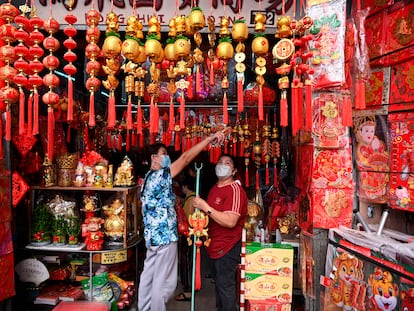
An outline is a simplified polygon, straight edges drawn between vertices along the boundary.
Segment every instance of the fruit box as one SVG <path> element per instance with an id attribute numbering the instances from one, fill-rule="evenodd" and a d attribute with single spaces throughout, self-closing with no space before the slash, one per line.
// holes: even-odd
<path id="1" fill-rule="evenodd" d="M 288 244 L 266 243 L 250 242 L 246 244 L 246 258 L 245 268 L 247 273 L 264 273 L 287 277 L 293 277 L 293 266 L 294 250 L 292 246 Z"/>
<path id="2" fill-rule="evenodd" d="M 292 303 L 292 297 L 293 277 L 285 277 L 269 274 L 264 274 L 246 273 L 245 280 L 245 299 L 250 300 L 270 300 L 276 303 Z"/>
<path id="3" fill-rule="evenodd" d="M 291 304 L 289 303 L 275 303 L 274 301 L 270 300 L 247 300 L 246 306 L 246 310 L 249 311 L 291 311 Z"/>

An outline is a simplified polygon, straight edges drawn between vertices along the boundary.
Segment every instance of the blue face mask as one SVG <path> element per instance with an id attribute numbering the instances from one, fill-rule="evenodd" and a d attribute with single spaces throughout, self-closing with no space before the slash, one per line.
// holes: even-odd
<path id="1" fill-rule="evenodd" d="M 162 155 L 161 167 L 164 168 L 170 167 L 171 163 L 170 157 L 167 155 Z"/>

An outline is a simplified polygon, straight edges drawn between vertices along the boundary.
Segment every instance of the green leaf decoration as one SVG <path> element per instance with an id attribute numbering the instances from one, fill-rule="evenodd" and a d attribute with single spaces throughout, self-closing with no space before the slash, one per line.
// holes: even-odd
<path id="1" fill-rule="evenodd" d="M 125 35 L 125 38 L 128 39 L 134 40 L 138 42 L 139 42 L 139 39 L 138 38 L 127 35 Z"/>
<path id="2" fill-rule="evenodd" d="M 234 21 L 235 24 L 240 23 L 245 23 L 246 20 L 242 18 L 238 19 Z"/>
<path id="3" fill-rule="evenodd" d="M 171 37 L 167 39 L 166 42 L 167 46 L 169 44 L 174 44 L 176 40 L 176 38 L 173 38 Z"/>
<path id="4" fill-rule="evenodd" d="M 105 33 L 106 37 L 112 36 L 116 36 L 116 37 L 120 38 L 120 34 L 116 32 L 112 31 L 109 31 Z"/>
<path id="5" fill-rule="evenodd" d="M 146 36 L 146 40 L 156 40 L 158 41 L 159 39 L 157 35 L 155 34 L 147 34 Z"/>
<path id="6" fill-rule="evenodd" d="M 314 22 L 313 27 L 309 31 L 313 34 L 317 34 L 321 31 L 322 27 L 327 26 L 332 29 L 337 28 L 341 26 L 341 22 L 337 17 L 336 13 L 331 14 L 333 15 L 328 16 L 324 16 L 319 19 L 315 19 Z"/>
<path id="7" fill-rule="evenodd" d="M 255 33 L 254 36 L 254 38 L 262 37 L 266 37 L 266 33 Z"/>
<path id="8" fill-rule="evenodd" d="M 201 7 L 200 7 L 196 6 L 198 7 L 194 7 L 191 9 L 191 13 L 193 11 L 202 11 Z"/>
<path id="9" fill-rule="evenodd" d="M 223 37 L 219 39 L 219 43 L 223 43 L 226 42 L 231 43 L 232 41 L 230 36 L 226 36 L 224 37 Z"/>

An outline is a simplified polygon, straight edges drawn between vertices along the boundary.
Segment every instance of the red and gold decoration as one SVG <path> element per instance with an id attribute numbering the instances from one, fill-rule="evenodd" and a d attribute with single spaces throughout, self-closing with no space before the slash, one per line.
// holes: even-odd
<path id="1" fill-rule="evenodd" d="M 89 76 L 86 82 L 86 87 L 89 91 L 90 96 L 89 97 L 88 123 L 89 127 L 93 127 L 96 125 L 95 116 L 95 102 L 94 95 L 97 90 L 99 90 L 101 83 L 97 76 L 100 73 L 101 65 L 97 58 L 101 51 L 101 50 L 97 43 L 98 43 L 100 35 L 100 31 L 97 26 L 100 20 L 100 14 L 94 7 L 94 2 L 92 2 L 92 8 L 85 14 L 86 22 L 89 28 L 86 31 L 86 37 L 87 45 L 85 51 L 85 56 L 89 60 L 86 65 L 86 72 Z"/>
<path id="2" fill-rule="evenodd" d="M 108 129 L 113 129 L 116 125 L 115 91 L 119 84 L 119 81 L 116 76 L 118 74 L 121 64 L 120 56 L 122 49 L 122 41 L 120 40 L 120 36 L 118 32 L 119 28 L 118 16 L 112 11 L 107 14 L 106 21 L 107 26 L 106 33 L 106 37 L 103 44 L 102 49 L 103 56 L 105 57 L 105 65 L 102 65 L 102 69 L 107 76 L 106 80 L 102 81 L 102 85 L 109 91 L 107 118 L 107 125 Z"/>
<path id="3" fill-rule="evenodd" d="M 53 72 L 59 67 L 60 61 L 53 53 L 57 51 L 60 47 L 60 42 L 52 35 L 59 31 L 60 25 L 51 15 L 48 20 L 44 24 L 44 28 L 50 35 L 43 40 L 43 47 L 49 51 L 49 55 L 45 56 L 43 60 L 43 64 L 49 71 L 49 73 L 45 74 L 43 78 L 43 84 L 50 89 L 42 97 L 43 102 L 48 106 L 48 116 L 47 139 L 47 152 L 50 160 L 53 161 L 54 155 L 54 131 L 55 123 L 53 107 L 59 102 L 59 95 L 53 90 L 60 85 L 59 77 Z"/>
<path id="4" fill-rule="evenodd" d="M 263 86 L 265 82 L 264 77 L 263 77 L 266 72 L 266 56 L 268 52 L 269 48 L 269 44 L 265 32 L 265 27 L 266 17 L 261 13 L 257 13 L 255 16 L 255 37 L 252 42 L 252 51 L 255 56 L 255 64 L 256 82 L 259 88 L 258 99 L 258 117 L 259 121 L 264 121 L 263 100 Z"/>
<path id="5" fill-rule="evenodd" d="M 73 26 L 77 21 L 77 17 L 71 12 L 74 0 L 70 0 L 68 4 L 69 9 L 69 13 L 65 17 L 65 21 L 69 24 L 64 30 L 65 35 L 68 37 L 62 44 L 69 50 L 64 54 L 64 58 L 67 63 L 63 69 L 68 76 L 67 95 L 67 122 L 73 121 L 73 80 L 72 76 L 77 73 L 77 68 L 72 63 L 77 59 L 77 55 L 72 51 L 77 47 L 77 43 L 73 38 L 77 33 L 77 29 Z"/>
<path id="6" fill-rule="evenodd" d="M 193 38 L 196 45 L 192 55 L 195 67 L 195 72 L 196 76 L 195 83 L 195 90 L 197 96 L 201 91 L 202 80 L 201 79 L 200 67 L 204 60 L 203 53 L 201 49 L 200 49 L 202 41 L 202 37 L 200 32 L 205 26 L 205 18 L 202 9 L 199 7 L 193 7 L 187 19 L 187 24 L 189 28 L 189 33 L 194 33 Z"/>
<path id="7" fill-rule="evenodd" d="M 244 73 L 246 69 L 246 65 L 243 63 L 246 58 L 245 51 L 245 46 L 244 41 L 246 41 L 248 37 L 248 27 L 244 19 L 239 18 L 234 22 L 232 30 L 232 37 L 233 41 L 237 42 L 236 49 L 235 47 L 236 53 L 234 57 L 236 64 L 235 66 L 237 79 L 237 98 L 238 104 L 237 109 L 240 114 L 244 109 L 244 101 L 243 86 L 245 78 Z"/>
<path id="8" fill-rule="evenodd" d="M 18 9 L 10 3 L 5 3 L 0 6 L 0 19 L 4 22 L 0 27 L 0 32 L 2 39 L 7 43 L 0 48 L 0 59 L 4 62 L 4 66 L 0 68 L 0 80 L 4 81 L 4 85 L 0 90 L 0 98 L 6 105 L 6 133 L 5 137 L 7 141 L 11 141 L 11 124 L 12 120 L 11 105 L 19 101 L 19 91 L 13 87 L 13 78 L 17 75 L 18 71 L 12 66 L 15 60 L 16 56 L 14 48 L 12 45 L 15 41 L 14 33 L 16 32 L 16 27 L 12 24 L 15 18 L 19 13 Z"/>

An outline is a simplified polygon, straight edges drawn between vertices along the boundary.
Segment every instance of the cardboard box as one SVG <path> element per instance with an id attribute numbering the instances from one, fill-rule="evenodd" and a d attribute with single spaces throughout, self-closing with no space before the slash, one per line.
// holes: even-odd
<path id="1" fill-rule="evenodd" d="M 263 273 L 276 275 L 286 277 L 293 277 L 293 268 L 294 250 L 292 246 L 288 244 L 264 243 L 263 244 L 256 242 L 251 242 L 246 244 L 246 273 Z"/>
<path id="2" fill-rule="evenodd" d="M 275 303 L 274 301 L 268 300 L 248 300 L 246 304 L 246 310 L 249 311 L 291 311 L 291 304 L 286 303 Z"/>
<path id="3" fill-rule="evenodd" d="M 245 282 L 245 300 L 270 300 L 274 303 L 284 303 L 284 304 L 292 302 L 292 297 L 293 277 L 284 277 L 271 274 L 264 274 L 246 273 Z"/>

